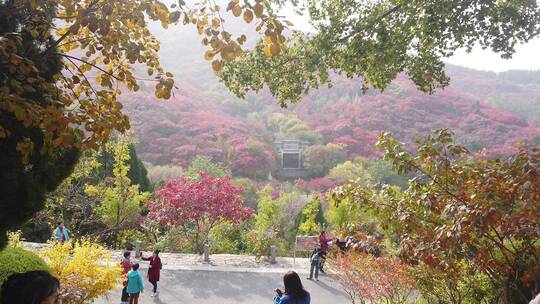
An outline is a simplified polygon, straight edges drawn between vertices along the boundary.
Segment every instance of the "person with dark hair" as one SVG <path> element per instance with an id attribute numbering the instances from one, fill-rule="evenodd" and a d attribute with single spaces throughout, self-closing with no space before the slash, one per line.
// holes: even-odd
<path id="1" fill-rule="evenodd" d="M 322 252 L 321 257 L 320 264 L 319 268 L 320 272 L 324 274 L 325 272 L 323 269 L 326 259 L 327 251 L 328 253 L 330 245 L 329 243 L 334 240 L 333 238 L 329 237 L 326 236 L 325 230 L 322 230 L 318 238 L 319 242 L 319 245 Z"/>
<path id="2" fill-rule="evenodd" d="M 129 304 L 138 304 L 138 301 L 140 293 L 143 292 L 144 287 L 143 286 L 143 282 L 142 277 L 138 271 L 139 267 L 139 263 L 136 263 L 132 265 L 132 269 L 128 274 L 128 280 L 127 291 L 129 295 Z"/>
<path id="3" fill-rule="evenodd" d="M 56 304 L 61 303 L 60 292 L 59 294 L 60 284 L 59 280 L 46 271 L 32 271 L 24 273 L 16 273 L 11 275 L 3 284 L 1 289 L 0 302 L 2 304 Z"/>
<path id="4" fill-rule="evenodd" d="M 310 294 L 304 289 L 300 278 L 297 273 L 293 271 L 289 271 L 284 275 L 283 280 L 284 285 L 285 289 L 284 292 L 277 288 L 275 291 L 277 295 L 274 297 L 273 302 L 275 304 L 310 304 Z"/>
<path id="5" fill-rule="evenodd" d="M 156 249 L 151 257 L 142 257 L 142 260 L 147 261 L 149 261 L 148 278 L 149 282 L 153 285 L 153 292 L 152 297 L 157 296 L 158 293 L 157 288 L 157 282 L 159 281 L 160 277 L 160 272 L 162 268 L 162 265 L 161 260 L 159 256 L 160 250 Z"/>
<path id="6" fill-rule="evenodd" d="M 57 226 L 57 227 L 54 231 L 54 237 L 55 241 L 59 242 L 63 242 L 61 243 L 68 241 L 70 238 L 69 234 L 69 230 L 67 229 L 62 221 L 58 221 Z"/>
<path id="7" fill-rule="evenodd" d="M 318 282 L 318 277 L 322 256 L 323 252 L 320 248 L 316 247 L 313 251 L 310 257 L 310 261 L 311 265 L 310 270 L 310 275 L 308 278 L 309 280 L 313 279 L 313 275 L 315 271 L 315 278 Z"/>
<path id="8" fill-rule="evenodd" d="M 125 251 L 123 255 L 124 258 L 123 258 L 121 262 L 123 282 L 123 287 L 121 297 L 121 304 L 127 304 L 129 300 L 129 295 L 127 291 L 127 282 L 128 284 L 127 276 L 128 272 L 132 269 L 132 264 L 130 258 L 131 252 L 129 251 Z"/>

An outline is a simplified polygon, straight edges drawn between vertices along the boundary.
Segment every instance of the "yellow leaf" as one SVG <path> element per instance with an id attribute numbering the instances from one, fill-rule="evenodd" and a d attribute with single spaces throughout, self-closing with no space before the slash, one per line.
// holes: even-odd
<path id="1" fill-rule="evenodd" d="M 212 63 L 212 67 L 215 72 L 219 72 L 222 68 L 222 65 L 220 61 L 218 60 L 214 60 Z"/>
<path id="2" fill-rule="evenodd" d="M 230 39 L 231 35 L 230 33 L 226 31 L 222 31 L 221 34 L 223 38 L 223 39 L 228 40 Z"/>
<path id="3" fill-rule="evenodd" d="M 13 111 L 17 120 L 21 121 L 25 119 L 26 117 L 26 111 L 22 108 L 18 106 L 14 106 L 13 109 Z"/>
<path id="4" fill-rule="evenodd" d="M 273 40 L 271 34 L 274 34 L 272 33 L 270 34 L 265 35 L 264 40 L 266 45 L 272 44 L 273 42 Z"/>
<path id="5" fill-rule="evenodd" d="M 172 12 L 169 16 L 169 22 L 173 23 L 177 22 L 180 18 L 181 17 L 181 13 L 178 11 L 174 11 L 176 12 Z"/>
<path id="6" fill-rule="evenodd" d="M 270 49 L 270 45 L 266 45 L 264 49 L 264 53 L 267 58 L 271 58 L 272 56 L 271 50 Z"/>
<path id="7" fill-rule="evenodd" d="M 236 57 L 234 47 L 230 45 L 228 45 L 222 49 L 221 52 L 221 56 L 224 60 L 229 61 L 231 61 L 235 59 Z"/>
<path id="8" fill-rule="evenodd" d="M 159 89 L 156 89 L 155 91 L 155 95 L 156 97 L 161 99 L 162 97 L 163 99 L 164 94 L 163 90 Z"/>
<path id="9" fill-rule="evenodd" d="M 213 18 L 212 21 L 212 26 L 215 27 L 219 27 L 219 26 L 221 23 L 219 18 Z"/>
<path id="10" fill-rule="evenodd" d="M 258 33 L 262 28 L 262 27 L 264 24 L 265 23 L 261 22 L 259 23 L 258 23 L 255 29 Z"/>
<path id="11" fill-rule="evenodd" d="M 235 4 L 233 8 L 232 9 L 233 15 L 236 17 L 240 16 L 242 12 L 242 8 L 239 4 Z"/>
<path id="12" fill-rule="evenodd" d="M 33 29 L 30 31 L 30 33 L 32 37 L 33 38 L 37 38 L 39 34 L 39 32 L 37 30 Z"/>
<path id="13" fill-rule="evenodd" d="M 173 74 L 169 72 L 167 72 L 165 73 L 167 77 L 173 77 Z"/>
<path id="14" fill-rule="evenodd" d="M 253 10 L 255 14 L 256 17 L 259 18 L 262 16 L 263 12 L 263 7 L 260 3 L 256 3 L 253 8 Z"/>
<path id="15" fill-rule="evenodd" d="M 209 50 L 205 52 L 204 56 L 205 60 L 212 60 L 215 55 L 215 52 L 214 52 L 210 50 Z"/>
<path id="16" fill-rule="evenodd" d="M 226 11 L 228 11 L 232 9 L 237 3 L 237 1 L 230 1 L 228 4 L 227 9 L 226 7 Z"/>
<path id="17" fill-rule="evenodd" d="M 280 46 L 276 44 L 270 44 L 270 52 L 272 56 L 275 56 L 279 54 L 281 50 Z"/>
<path id="18" fill-rule="evenodd" d="M 245 21 L 245 22 L 250 23 L 252 22 L 253 18 L 254 18 L 253 13 L 251 10 L 246 10 L 244 13 L 243 17 Z"/>

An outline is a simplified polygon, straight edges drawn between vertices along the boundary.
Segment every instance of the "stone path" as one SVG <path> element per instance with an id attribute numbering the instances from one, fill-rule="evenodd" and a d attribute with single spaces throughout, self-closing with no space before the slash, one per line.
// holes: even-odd
<path id="1" fill-rule="evenodd" d="M 294 270 L 299 273 L 306 289 L 310 292 L 313 304 L 346 304 L 351 303 L 350 299 L 330 276 L 323 275 L 319 277 L 320 281 L 310 281 L 306 279 L 309 273 L 309 259 L 299 258 L 277 257 L 276 264 L 272 264 L 265 258 L 258 260 L 253 256 L 222 254 L 210 255 L 210 263 L 205 263 L 201 255 L 187 254 L 161 253 L 163 268 L 159 288 L 159 297 L 151 297 L 151 284 L 145 281 L 145 291 L 141 296 L 139 303 L 172 304 L 180 303 L 185 304 L 255 304 L 272 303 L 275 288 L 283 288 L 282 278 L 284 273 L 290 270 Z M 119 303 L 121 289 L 115 289 L 109 293 L 107 297 L 100 298 L 93 304 Z M 148 266 L 148 262 L 140 261 L 140 271 L 146 281 L 146 273 Z M 25 247 L 34 250 L 38 250 L 47 244 L 25 243 Z M 120 261 L 123 251 L 111 251 L 112 261 Z M 144 256 L 150 256 L 151 252 L 143 252 Z"/>
<path id="2" fill-rule="evenodd" d="M 163 269 L 176 270 L 193 270 L 216 271 L 249 272 L 282 273 L 292 269 L 297 269 L 302 273 L 309 273 L 309 259 L 303 258 L 277 257 L 276 264 L 271 264 L 267 258 L 257 259 L 253 256 L 243 255 L 219 254 L 210 255 L 210 263 L 204 262 L 202 255 L 190 254 L 168 253 L 160 253 Z M 48 245 L 46 244 L 24 242 L 24 246 L 31 250 L 38 250 Z M 120 261 L 122 257 L 123 251 L 115 250 L 111 251 L 112 261 Z M 143 256 L 150 256 L 152 252 L 143 252 Z M 141 262 L 141 267 L 145 267 L 146 262 Z M 136 252 L 132 251 L 132 257 Z M 139 259 L 133 259 L 135 262 Z"/>
<path id="3" fill-rule="evenodd" d="M 145 291 L 140 295 L 139 303 L 144 304 L 224 304 L 270 304 L 274 295 L 274 288 L 282 288 L 282 273 L 232 272 L 212 271 L 174 270 L 163 270 L 158 287 L 159 293 L 158 297 L 151 297 L 151 285 L 145 281 Z M 326 276 L 321 276 L 319 281 L 310 281 L 305 279 L 305 275 L 301 275 L 302 281 L 305 288 L 311 295 L 311 304 L 347 304 L 351 303 L 349 298 L 333 280 Z M 116 289 L 109 293 L 108 298 L 100 298 L 93 304 L 119 303 L 121 289 Z M 140 270 L 144 277 L 146 271 Z"/>
<path id="4" fill-rule="evenodd" d="M 309 259 L 303 258 L 276 257 L 276 264 L 271 264 L 267 258 L 263 258 L 258 261 L 255 256 L 241 255 L 220 254 L 210 255 L 210 263 L 204 262 L 203 257 L 199 255 L 189 254 L 159 253 L 160 255 L 164 269 L 177 270 L 193 270 L 216 271 L 249 272 L 282 273 L 290 269 L 297 269 L 303 273 L 309 273 Z M 114 252 L 115 259 L 120 260 L 122 252 Z M 143 253 L 145 257 L 151 255 L 151 253 Z M 140 263 L 143 265 L 144 261 Z"/>

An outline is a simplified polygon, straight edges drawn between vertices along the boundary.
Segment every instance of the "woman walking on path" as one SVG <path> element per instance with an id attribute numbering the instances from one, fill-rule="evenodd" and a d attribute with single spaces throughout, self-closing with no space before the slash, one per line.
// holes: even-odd
<path id="1" fill-rule="evenodd" d="M 156 296 L 158 292 L 157 289 L 157 281 L 158 283 L 160 277 L 160 273 L 162 266 L 161 260 L 159 256 L 160 250 L 156 249 L 151 257 L 146 258 L 142 256 L 142 260 L 147 261 L 149 261 L 148 278 L 149 282 L 153 285 L 153 292 L 152 296 Z"/>
<path id="2" fill-rule="evenodd" d="M 310 294 L 304 289 L 302 284 L 300 278 L 297 273 L 293 271 L 289 271 L 284 275 L 283 279 L 285 290 L 283 293 L 280 289 L 276 289 L 277 296 L 274 297 L 273 302 L 275 304 L 310 304 Z"/>
<path id="3" fill-rule="evenodd" d="M 134 265 L 133 263 L 132 269 L 128 274 L 128 280 L 127 291 L 129 295 L 129 304 L 138 304 L 138 301 L 140 293 L 143 292 L 143 282 L 142 277 L 138 271 L 139 267 L 139 263 L 135 263 Z"/>

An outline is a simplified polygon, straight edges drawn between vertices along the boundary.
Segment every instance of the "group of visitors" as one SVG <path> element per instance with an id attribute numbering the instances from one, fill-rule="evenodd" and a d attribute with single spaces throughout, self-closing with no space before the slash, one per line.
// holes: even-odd
<path id="1" fill-rule="evenodd" d="M 31 271 L 24 273 L 17 273 L 10 276 L 2 286 L 0 298 L 2 304 L 61 304 L 60 291 L 60 284 L 59 280 L 46 271 Z M 297 273 L 292 270 L 284 275 L 283 280 L 285 290 L 276 289 L 276 295 L 273 300 L 273 304 L 310 304 L 310 294 L 305 290 Z M 129 303 L 138 303 L 139 294 L 143 291 L 143 281 L 141 276 L 138 271 L 139 267 L 139 263 L 133 263 L 127 275 L 127 279 L 122 295 L 122 302 L 124 302 L 124 290 L 129 294 Z M 129 252 L 124 254 L 124 259 L 121 263 L 124 270 L 130 260 Z M 159 251 L 147 259 L 156 263 L 160 263 L 158 255 Z M 157 279 L 159 280 L 159 272 L 154 270 L 153 272 L 158 273 Z M 158 290 L 154 289 L 154 296 Z M 153 283 L 154 288 L 158 287 Z M 153 267 L 149 268 L 149 273 Z"/>
<path id="2" fill-rule="evenodd" d="M 319 271 L 324 274 L 324 265 L 326 260 L 326 256 L 328 251 L 330 247 L 330 243 L 335 240 L 333 239 L 335 238 L 327 237 L 325 232 L 326 231 L 322 230 L 318 238 L 318 246 L 313 251 L 310 257 L 310 276 L 307 278 L 310 280 L 314 278 L 318 281 L 318 277 Z"/>
<path id="3" fill-rule="evenodd" d="M 45 271 L 31 271 L 24 273 L 18 273 L 10 276 L 2 286 L 1 300 L 2 304 L 56 304 L 61 303 L 60 296 L 60 281 Z M 121 296 L 121 304 L 138 304 L 139 298 L 144 289 L 143 277 L 139 272 L 139 263 L 131 260 L 131 252 L 126 250 L 120 263 L 122 269 L 123 285 Z M 310 294 L 305 290 L 297 273 L 293 271 L 289 271 L 283 276 L 284 291 L 276 289 L 276 295 L 273 300 L 273 304 L 310 304 Z M 323 272 L 324 263 L 329 244 L 334 239 L 326 237 L 323 230 L 318 239 L 319 245 L 313 252 L 311 256 L 311 267 L 309 280 L 315 277 L 317 281 L 319 271 Z M 151 297 L 158 296 L 158 283 L 162 266 L 161 260 L 159 256 L 160 251 L 156 249 L 150 257 L 140 257 L 144 261 L 149 261 L 149 266 L 147 274 L 148 281 L 152 284 L 153 288 Z M 70 238 L 69 232 L 62 222 L 59 222 L 54 232 L 54 239 L 59 242 L 67 242 Z"/>
<path id="4" fill-rule="evenodd" d="M 125 278 L 123 282 L 123 286 L 121 297 L 121 303 L 124 304 L 128 303 L 131 304 L 138 304 L 139 295 L 144 291 L 144 286 L 142 277 L 138 270 L 140 266 L 138 263 L 132 263 L 131 258 L 131 252 L 127 251 L 124 253 L 124 257 L 121 263 L 123 274 L 122 274 Z M 142 260 L 149 261 L 149 266 L 147 275 L 148 281 L 152 284 L 153 288 L 151 297 L 154 297 L 158 295 L 158 283 L 162 266 L 161 260 L 159 256 L 160 251 L 156 249 L 151 257 L 141 257 Z"/>

